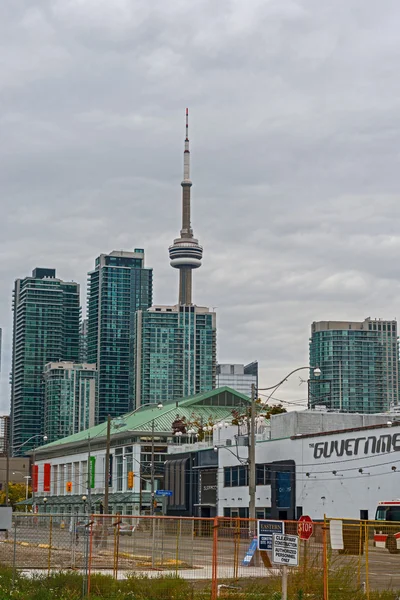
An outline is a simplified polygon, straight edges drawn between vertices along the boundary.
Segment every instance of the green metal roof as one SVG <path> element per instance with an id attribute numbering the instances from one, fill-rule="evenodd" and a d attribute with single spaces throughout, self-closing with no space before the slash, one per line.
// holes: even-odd
<path id="1" fill-rule="evenodd" d="M 185 417 L 187 421 L 191 421 L 194 417 L 206 423 L 210 417 L 215 422 L 228 418 L 235 407 L 243 406 L 244 403 L 250 403 L 250 398 L 229 387 L 226 386 L 177 401 L 167 401 L 160 410 L 155 406 L 144 407 L 112 420 L 111 425 L 111 436 L 135 431 L 146 432 L 152 430 L 152 424 L 154 420 L 154 431 L 159 432 L 172 432 L 172 424 L 178 414 L 180 418 Z M 36 455 L 44 453 L 48 450 L 57 449 L 65 445 L 71 445 L 88 440 L 94 441 L 106 437 L 107 423 L 103 423 L 94 427 L 37 448 Z"/>
<path id="2" fill-rule="evenodd" d="M 109 503 L 118 503 L 123 504 L 140 502 L 140 498 L 145 503 L 150 501 L 151 493 L 146 491 L 142 491 L 142 494 L 129 492 L 118 492 L 109 494 Z M 82 503 L 82 495 L 68 495 L 54 496 L 48 495 L 46 506 L 67 505 L 74 505 Z M 104 494 L 92 494 L 91 499 L 91 503 L 94 504 L 99 503 L 104 501 Z M 28 505 L 28 506 L 32 505 L 32 498 L 18 502 L 16 505 L 21 506 Z M 35 504 L 40 506 L 44 505 L 43 498 L 44 497 L 38 496 L 35 499 Z"/>

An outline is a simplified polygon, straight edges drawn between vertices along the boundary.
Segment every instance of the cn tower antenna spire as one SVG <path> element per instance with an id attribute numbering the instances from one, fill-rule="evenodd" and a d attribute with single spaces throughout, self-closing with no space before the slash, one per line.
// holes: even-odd
<path id="1" fill-rule="evenodd" d="M 190 182 L 190 151 L 189 147 L 188 124 L 188 108 L 186 108 L 186 135 L 185 139 L 184 158 L 184 174 L 183 181 L 186 182 Z"/>
<path id="2" fill-rule="evenodd" d="M 184 148 L 184 166 L 183 179 L 181 183 L 182 189 L 182 227 L 180 233 L 180 238 L 175 239 L 173 244 L 169 249 L 170 263 L 174 268 L 178 268 L 180 272 L 179 295 L 179 305 L 192 305 L 192 270 L 201 266 L 201 262 L 203 249 L 199 244 L 197 239 L 193 238 L 193 231 L 191 225 L 191 190 L 192 182 L 190 178 L 190 155 L 188 125 L 188 119 L 189 111 L 186 107 L 186 134 Z"/>

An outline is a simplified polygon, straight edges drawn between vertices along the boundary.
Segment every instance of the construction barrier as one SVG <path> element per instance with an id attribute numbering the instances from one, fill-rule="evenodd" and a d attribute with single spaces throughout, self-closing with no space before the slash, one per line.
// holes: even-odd
<path id="1" fill-rule="evenodd" d="M 239 599 L 250 593 L 268 599 L 282 597 L 282 586 L 287 586 L 287 598 L 311 598 L 328 600 L 361 598 L 368 600 L 377 592 L 388 591 L 387 599 L 395 599 L 400 589 L 400 524 L 382 522 L 333 519 L 307 524 L 291 521 L 278 522 L 262 521 L 258 532 L 256 521 L 236 518 L 193 518 L 111 515 L 71 515 L 65 520 L 59 515 L 14 513 L 12 531 L 0 533 L 0 564 L 11 566 L 16 570 L 36 569 L 49 573 L 60 570 L 72 569 L 84 573 L 88 593 L 94 573 L 108 573 L 118 580 L 130 575 L 151 577 L 178 577 L 195 583 L 197 589 L 203 590 L 204 598 L 230 597 Z M 292 545 L 286 558 L 284 544 Z M 279 544 L 283 544 L 283 550 L 279 555 Z M 275 556 L 272 550 L 273 539 L 275 544 Z"/>

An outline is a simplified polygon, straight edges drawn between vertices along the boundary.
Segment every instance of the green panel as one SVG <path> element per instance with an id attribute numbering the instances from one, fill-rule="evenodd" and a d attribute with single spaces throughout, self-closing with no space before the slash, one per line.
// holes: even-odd
<path id="1" fill-rule="evenodd" d="M 90 486 L 93 490 L 95 487 L 95 475 L 96 461 L 96 457 L 92 456 L 90 456 Z"/>

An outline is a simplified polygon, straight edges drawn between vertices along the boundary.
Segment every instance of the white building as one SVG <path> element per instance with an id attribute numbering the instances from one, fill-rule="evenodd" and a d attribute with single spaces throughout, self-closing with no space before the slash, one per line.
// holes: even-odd
<path id="1" fill-rule="evenodd" d="M 178 445 L 182 447 L 191 440 L 205 436 L 209 443 L 203 442 L 203 446 L 209 446 L 212 439 L 212 428 L 209 424 L 231 419 L 233 412 L 248 406 L 249 398 L 227 387 L 215 390 L 177 401 L 143 407 L 111 421 L 110 438 L 110 464 L 106 469 L 107 422 L 38 448 L 35 452 L 35 464 L 32 468 L 32 478 L 35 508 L 40 512 L 44 510 L 63 517 L 83 511 L 84 507 L 98 513 L 104 501 L 106 473 L 109 493 L 109 512 L 129 515 L 149 511 L 151 503 L 152 480 L 155 491 L 163 486 L 165 461 L 169 445 Z M 154 461 L 154 470 L 150 467 Z M 175 436 L 177 427 L 179 435 Z"/>
<path id="2" fill-rule="evenodd" d="M 338 415 L 327 413 L 323 418 L 326 426 L 330 417 L 337 425 L 336 430 L 303 433 L 289 426 L 299 419 L 305 424 L 310 412 L 275 416 L 271 424 L 271 439 L 256 443 L 257 482 L 256 505 L 258 518 L 295 519 L 305 513 L 317 520 L 325 516 L 364 519 L 374 517 L 377 503 L 382 500 L 391 500 L 400 496 L 400 422 L 391 422 L 387 415 L 375 415 L 376 424 L 362 424 L 343 428 L 348 416 L 359 421 L 371 420 L 372 415 Z M 241 446 L 223 446 L 218 448 L 218 514 L 222 516 L 247 516 L 249 503 L 247 474 L 245 462 L 248 456 L 248 448 Z M 279 432 L 287 430 L 286 437 L 276 438 L 275 429 Z"/>
<path id="3" fill-rule="evenodd" d="M 395 415 L 368 415 L 305 411 L 273 415 L 269 428 L 265 422 L 257 422 L 256 445 L 256 518 L 296 519 L 306 513 L 317 521 L 325 516 L 360 519 L 373 518 L 379 501 L 400 498 L 400 424 Z M 167 467 L 172 470 L 175 465 L 188 465 L 185 477 L 197 488 L 191 494 L 193 508 L 189 508 L 189 497 L 179 504 L 185 507 L 185 515 L 207 516 L 248 517 L 249 510 L 248 463 L 248 436 L 244 426 L 224 426 L 213 431 L 214 461 L 210 455 L 211 448 L 196 451 L 195 447 L 171 448 Z M 174 505 L 175 489 L 170 487 L 174 494 L 169 502 L 168 514 L 179 514 L 179 507 Z M 203 471 L 206 479 L 207 495 L 203 491 L 202 476 Z M 192 463 L 196 466 L 196 476 L 190 471 Z"/>
<path id="4" fill-rule="evenodd" d="M 227 386 L 250 397 L 253 383 L 257 389 L 258 381 L 258 362 L 254 362 L 247 365 L 239 364 L 218 364 L 216 373 L 216 388 L 220 387 Z"/>

